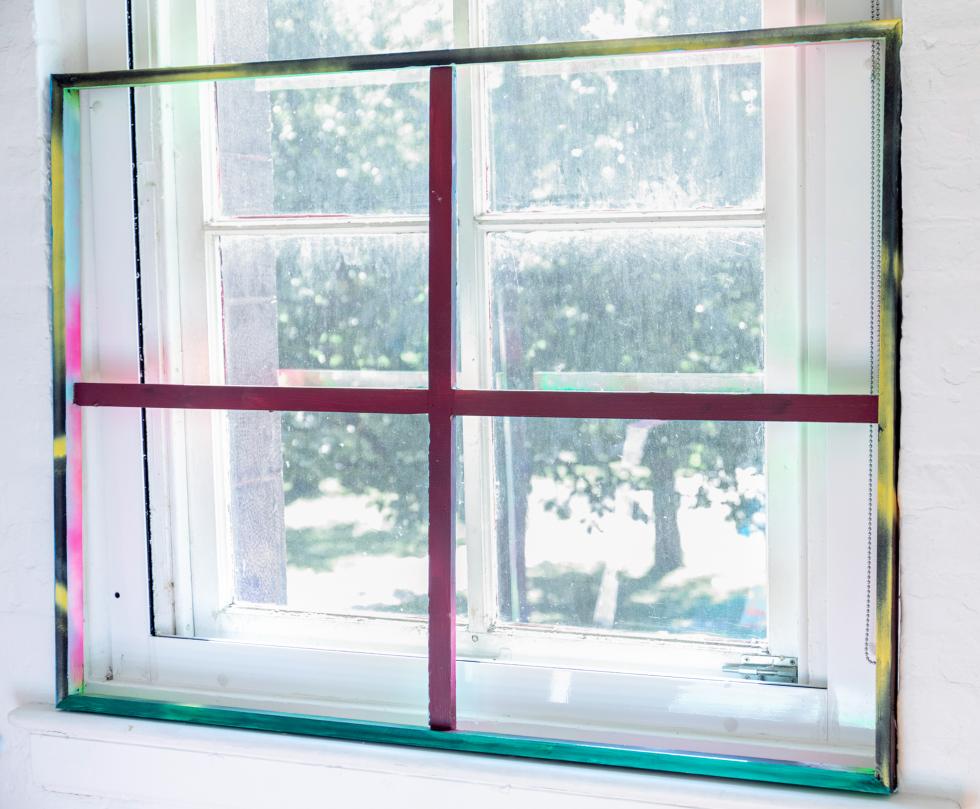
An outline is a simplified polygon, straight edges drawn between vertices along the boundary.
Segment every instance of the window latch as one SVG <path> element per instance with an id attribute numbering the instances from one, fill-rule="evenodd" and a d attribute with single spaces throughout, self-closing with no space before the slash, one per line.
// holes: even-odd
<path id="1" fill-rule="evenodd" d="M 776 657 L 761 655 L 747 655 L 742 657 L 740 662 L 722 665 L 724 674 L 734 675 L 749 680 L 780 683 L 798 683 L 798 659 L 793 657 Z"/>

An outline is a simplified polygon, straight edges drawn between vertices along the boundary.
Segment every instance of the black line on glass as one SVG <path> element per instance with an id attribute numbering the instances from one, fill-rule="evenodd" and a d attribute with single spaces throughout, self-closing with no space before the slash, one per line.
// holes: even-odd
<path id="1" fill-rule="evenodd" d="M 135 88 L 129 87 L 129 100 L 131 165 L 131 184 L 133 211 L 134 257 L 136 296 L 139 381 L 145 383 L 145 370 L 141 260 L 139 208 Z M 141 443 L 147 567 L 148 604 L 150 635 L 156 635 L 154 608 L 154 590 L 152 556 L 150 499 L 149 482 L 147 413 L 145 408 L 140 410 L 141 434 Z M 127 0 L 126 7 L 127 41 L 127 63 L 130 70 L 134 68 L 133 23 L 132 0 Z"/>

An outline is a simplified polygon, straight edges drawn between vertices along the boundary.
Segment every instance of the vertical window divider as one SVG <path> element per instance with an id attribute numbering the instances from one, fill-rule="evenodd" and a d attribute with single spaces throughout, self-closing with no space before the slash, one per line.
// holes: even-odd
<path id="1" fill-rule="evenodd" d="M 429 623 L 428 651 L 429 725 L 434 730 L 456 730 L 456 705 L 455 464 L 456 460 L 453 403 L 456 372 L 454 325 L 456 215 L 455 210 L 455 176 L 454 67 L 432 67 L 430 74 L 429 186 L 429 311 L 428 315 L 429 355 L 429 526 L 428 543 L 429 589 L 428 607 Z"/>

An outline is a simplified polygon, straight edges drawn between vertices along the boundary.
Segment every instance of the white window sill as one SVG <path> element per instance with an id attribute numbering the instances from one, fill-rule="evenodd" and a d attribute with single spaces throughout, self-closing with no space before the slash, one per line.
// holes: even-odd
<path id="1" fill-rule="evenodd" d="M 33 782 L 47 791 L 105 798 L 120 798 L 167 806 L 252 807 L 322 807 L 326 805 L 370 807 L 465 806 L 469 809 L 498 809 L 504 802 L 508 809 L 572 809 L 630 805 L 695 809 L 744 809 L 761 806 L 814 809 L 825 807 L 866 807 L 876 801 L 890 809 L 948 809 L 957 805 L 949 801 L 899 793 L 888 798 L 805 789 L 479 756 L 121 718 L 58 712 L 51 706 L 31 705 L 18 708 L 9 715 L 11 723 L 29 733 Z"/>

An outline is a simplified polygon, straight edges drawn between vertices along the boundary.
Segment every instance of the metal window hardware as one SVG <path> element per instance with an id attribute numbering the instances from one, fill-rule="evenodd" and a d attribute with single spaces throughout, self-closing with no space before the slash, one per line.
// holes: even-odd
<path id="1" fill-rule="evenodd" d="M 798 683 L 798 659 L 793 657 L 776 657 L 761 655 L 747 655 L 742 657 L 740 662 L 723 665 L 723 673 L 735 675 L 744 679 L 766 682 L 787 683 Z"/>

